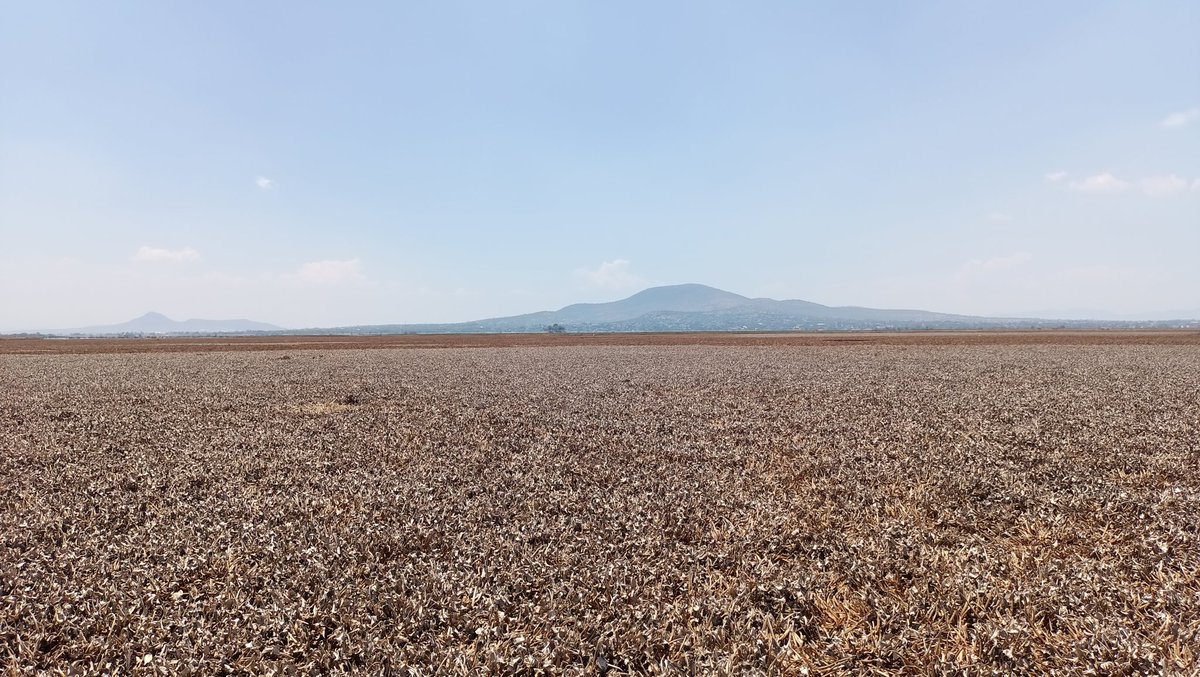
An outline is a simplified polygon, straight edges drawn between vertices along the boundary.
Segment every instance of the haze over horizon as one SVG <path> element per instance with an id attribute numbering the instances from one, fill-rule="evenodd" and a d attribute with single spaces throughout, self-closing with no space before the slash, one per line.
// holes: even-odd
<path id="1" fill-rule="evenodd" d="M 813 6 L 670 3 L 452 3 L 302 7 L 285 3 L 107 4 L 5 3 L 0 21 L 0 331 L 108 324 L 156 311 L 173 318 L 246 318 L 288 327 L 464 321 L 620 298 L 653 285 L 696 282 L 753 297 L 993 316 L 1030 315 L 1076 308 L 1128 317 L 1200 307 L 1200 6 L 1195 3 L 950 3 Z"/>

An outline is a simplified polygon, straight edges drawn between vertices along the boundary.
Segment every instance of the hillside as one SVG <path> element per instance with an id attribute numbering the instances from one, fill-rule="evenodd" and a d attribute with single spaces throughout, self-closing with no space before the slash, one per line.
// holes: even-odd
<path id="1" fill-rule="evenodd" d="M 256 332 L 275 332 L 284 330 L 276 325 L 242 319 L 220 320 L 202 319 L 174 320 L 156 312 L 149 312 L 139 317 L 119 324 L 95 326 L 64 330 L 56 333 L 69 334 L 100 335 L 129 334 L 239 333 Z"/>
<path id="2" fill-rule="evenodd" d="M 610 332 L 781 330 L 959 328 L 997 326 L 1013 320 L 958 315 L 906 309 L 878 309 L 859 307 L 833 307 L 802 300 L 781 300 L 748 297 L 700 284 L 681 284 L 650 288 L 614 302 L 573 304 L 560 309 L 460 323 L 439 324 L 378 325 L 341 328 L 335 331 L 390 333 L 495 333 L 544 331 L 549 325 L 559 325 L 569 331 Z"/>
<path id="3" fill-rule="evenodd" d="M 1055 319 L 986 317 L 953 314 L 914 309 L 883 309 L 854 306 L 828 306 L 800 299 L 780 300 L 748 297 L 701 284 L 681 284 L 650 288 L 612 302 L 571 304 L 560 309 L 456 323 L 366 325 L 288 330 L 269 324 L 242 319 L 230 320 L 192 319 L 180 322 L 152 312 L 124 323 L 58 331 L 54 334 L 69 335 L 272 333 L 325 335 L 348 334 L 410 334 L 517 333 L 542 332 L 554 324 L 569 332 L 604 332 L 898 330 L 1159 328 L 1200 327 L 1200 321 L 1159 318 L 1131 321 L 1108 319 Z"/>

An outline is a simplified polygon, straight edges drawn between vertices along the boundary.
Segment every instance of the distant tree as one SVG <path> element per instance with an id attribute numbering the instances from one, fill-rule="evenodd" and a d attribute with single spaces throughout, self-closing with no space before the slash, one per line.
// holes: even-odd
<path id="1" fill-rule="evenodd" d="M 554 323 L 546 327 L 546 332 L 556 334 L 566 333 L 566 327 L 558 323 Z"/>

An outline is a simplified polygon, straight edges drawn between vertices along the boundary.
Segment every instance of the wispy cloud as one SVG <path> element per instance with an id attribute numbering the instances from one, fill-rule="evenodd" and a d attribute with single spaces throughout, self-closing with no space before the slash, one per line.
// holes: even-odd
<path id="1" fill-rule="evenodd" d="M 1004 212 L 994 211 L 987 214 L 987 219 L 994 222 L 1007 222 L 1012 220 L 1012 216 Z"/>
<path id="2" fill-rule="evenodd" d="M 1161 119 L 1160 126 L 1167 129 L 1185 127 L 1200 118 L 1200 107 L 1174 112 Z"/>
<path id="3" fill-rule="evenodd" d="M 362 283 L 368 280 L 358 259 L 346 260 L 323 260 L 304 263 L 293 273 L 285 277 L 290 281 L 303 286 L 323 287 Z"/>
<path id="4" fill-rule="evenodd" d="M 275 189 L 277 185 L 275 181 L 264 176 L 258 176 L 255 180 L 256 186 L 261 190 L 267 191 Z"/>
<path id="5" fill-rule="evenodd" d="M 958 272 L 963 275 L 973 275 L 993 273 L 1022 266 L 1032 260 L 1033 256 L 1028 252 L 1018 252 L 1008 255 L 991 257 L 987 259 L 972 259 L 963 264 Z"/>
<path id="6" fill-rule="evenodd" d="M 1064 171 L 1055 171 L 1044 174 L 1044 179 L 1048 182 L 1060 182 L 1068 177 L 1068 173 Z"/>
<path id="7" fill-rule="evenodd" d="M 1070 185 L 1071 189 L 1081 192 L 1100 194 L 1109 194 L 1122 192 L 1130 187 L 1130 183 L 1120 179 L 1107 171 L 1078 181 L 1072 181 Z"/>
<path id="8" fill-rule="evenodd" d="M 146 246 L 140 246 L 132 258 L 140 262 L 152 262 L 181 263 L 197 261 L 201 258 L 198 251 L 190 247 L 175 250 Z"/>
<path id="9" fill-rule="evenodd" d="M 604 262 L 594 269 L 576 269 L 575 274 L 588 286 L 600 289 L 621 290 L 630 289 L 642 286 L 646 283 L 645 279 L 632 272 L 630 261 L 623 259 L 616 259 L 611 261 Z"/>
<path id="10" fill-rule="evenodd" d="M 1200 179 L 1190 181 L 1173 173 L 1146 177 L 1135 180 L 1127 180 L 1119 178 L 1107 171 L 1078 181 L 1072 181 L 1068 184 L 1071 190 L 1079 192 L 1097 194 L 1112 194 L 1124 192 L 1135 187 L 1146 196 L 1158 198 L 1186 192 L 1200 186 Z"/>
<path id="11" fill-rule="evenodd" d="M 1145 178 L 1139 181 L 1139 186 L 1144 193 L 1152 197 L 1161 197 L 1175 194 L 1189 190 L 1189 181 L 1173 174 Z"/>

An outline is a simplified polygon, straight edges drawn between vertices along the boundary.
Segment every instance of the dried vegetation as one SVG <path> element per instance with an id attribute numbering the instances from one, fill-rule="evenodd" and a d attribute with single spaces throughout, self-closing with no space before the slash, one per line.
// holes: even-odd
<path id="1" fill-rule="evenodd" d="M 258 352 L 0 357 L 0 665 L 13 674 L 659 674 L 1194 673 L 1200 665 L 1200 353 L 1195 346 L 845 346 L 824 347 L 551 347 L 344 351 Z"/>

